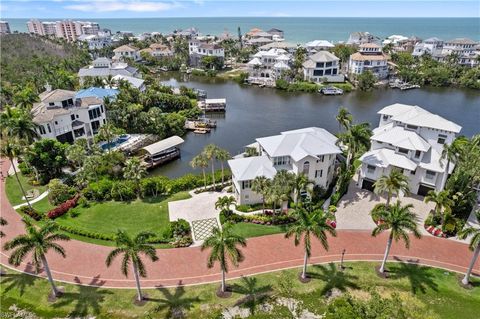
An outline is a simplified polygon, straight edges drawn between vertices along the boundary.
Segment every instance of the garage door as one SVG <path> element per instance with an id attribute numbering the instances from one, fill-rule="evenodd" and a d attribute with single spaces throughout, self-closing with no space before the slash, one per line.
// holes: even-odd
<path id="1" fill-rule="evenodd" d="M 374 188 L 374 185 L 375 181 L 371 180 L 364 179 L 362 182 L 362 189 L 365 189 L 373 192 Z"/>
<path id="2" fill-rule="evenodd" d="M 417 194 L 422 196 L 426 196 L 427 194 L 430 190 L 434 190 L 434 188 L 429 186 L 423 185 L 419 185 L 418 191 Z"/>

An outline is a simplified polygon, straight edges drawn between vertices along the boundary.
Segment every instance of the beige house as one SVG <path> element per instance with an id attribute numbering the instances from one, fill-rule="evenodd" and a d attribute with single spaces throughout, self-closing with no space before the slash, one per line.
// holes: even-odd
<path id="1" fill-rule="evenodd" d="M 140 61 L 141 59 L 139 51 L 139 49 L 134 46 L 130 45 L 123 45 L 113 50 L 114 54 L 114 55 L 113 59 L 119 61 L 123 60 L 126 58 L 130 58 L 134 60 L 135 61 Z"/>

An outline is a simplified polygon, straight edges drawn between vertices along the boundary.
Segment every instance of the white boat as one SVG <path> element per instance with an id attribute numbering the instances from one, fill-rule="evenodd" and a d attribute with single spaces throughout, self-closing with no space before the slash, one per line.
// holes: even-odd
<path id="1" fill-rule="evenodd" d="M 342 95 L 344 93 L 342 89 L 331 86 L 332 87 L 327 87 L 320 89 L 320 93 L 321 93 L 325 95 Z"/>

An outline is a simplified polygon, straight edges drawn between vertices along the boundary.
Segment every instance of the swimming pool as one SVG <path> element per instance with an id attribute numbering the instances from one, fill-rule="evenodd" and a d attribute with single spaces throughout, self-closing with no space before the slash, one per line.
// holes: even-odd
<path id="1" fill-rule="evenodd" d="M 115 140 L 109 143 L 107 142 L 100 144 L 100 146 L 102 149 L 103 150 L 107 150 L 112 149 L 118 147 L 129 140 L 131 137 L 130 135 L 124 134 L 119 136 L 115 139 Z"/>

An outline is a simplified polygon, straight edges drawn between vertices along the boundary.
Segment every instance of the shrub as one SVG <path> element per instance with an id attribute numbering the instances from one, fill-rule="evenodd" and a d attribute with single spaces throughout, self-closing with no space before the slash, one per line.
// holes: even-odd
<path id="1" fill-rule="evenodd" d="M 165 238 L 173 238 L 184 237 L 189 236 L 191 232 L 191 228 L 189 223 L 186 220 L 182 219 L 178 219 L 180 220 L 170 222 L 168 228 L 164 231 L 163 236 Z"/>
<path id="2" fill-rule="evenodd" d="M 59 204 L 64 202 L 73 196 L 75 192 L 75 190 L 62 182 L 61 180 L 57 179 L 53 179 L 49 182 L 48 187 L 49 191 L 48 195 L 48 199 L 51 204 L 55 205 L 59 205 Z"/>
<path id="3" fill-rule="evenodd" d="M 87 187 L 83 190 L 83 193 L 86 198 L 90 200 L 94 200 L 98 201 L 109 200 L 111 199 L 111 191 L 113 183 L 111 180 L 105 178 L 101 180 L 97 182 L 95 182 L 89 183 Z"/>
<path id="4" fill-rule="evenodd" d="M 30 175 L 32 172 L 31 166 L 30 168 L 25 162 L 22 162 L 18 164 L 18 167 L 20 171 L 23 175 Z"/>
<path id="5" fill-rule="evenodd" d="M 19 211 L 20 213 L 25 214 L 29 216 L 33 219 L 37 221 L 40 221 L 38 220 L 42 219 L 42 215 L 36 210 L 34 208 L 30 208 L 28 205 L 20 208 Z"/>
<path id="6" fill-rule="evenodd" d="M 55 208 L 51 210 L 47 213 L 47 217 L 50 219 L 54 219 L 67 213 L 71 208 L 75 207 L 78 201 L 79 197 L 79 195 L 78 194 L 73 197 L 73 198 L 66 201 Z"/>
<path id="7" fill-rule="evenodd" d="M 190 246 L 193 242 L 191 236 L 184 236 L 186 237 L 182 237 L 170 243 L 172 245 L 176 248 L 186 247 Z"/>
<path id="8" fill-rule="evenodd" d="M 88 231 L 78 228 L 71 226 L 64 225 L 60 224 L 58 224 L 59 229 L 65 231 L 69 233 L 78 235 L 94 239 L 97 239 L 109 241 L 114 241 L 115 239 L 115 235 L 112 235 Z"/>
<path id="9" fill-rule="evenodd" d="M 114 181 L 112 184 L 111 194 L 111 198 L 115 200 L 116 201 L 129 201 L 133 200 L 137 198 L 135 183 L 131 181 Z"/>
<path id="10" fill-rule="evenodd" d="M 157 176 L 155 177 L 145 178 L 141 180 L 140 186 L 141 190 L 143 196 L 147 196 L 158 197 L 158 196 L 167 192 L 168 180 L 169 179 L 163 176 Z"/>

